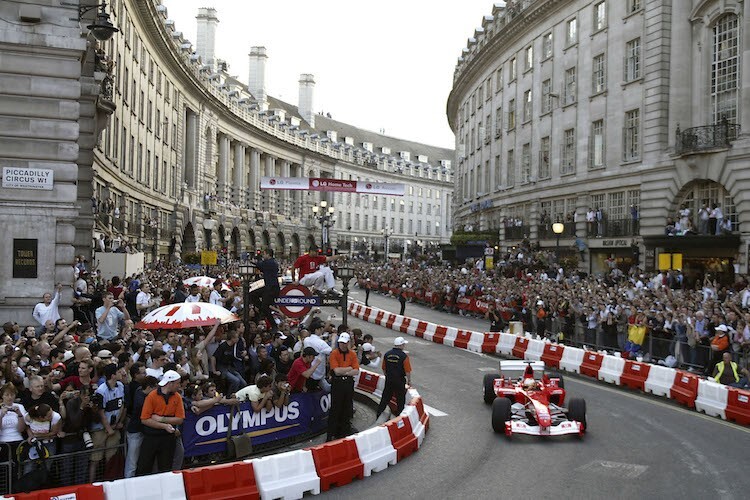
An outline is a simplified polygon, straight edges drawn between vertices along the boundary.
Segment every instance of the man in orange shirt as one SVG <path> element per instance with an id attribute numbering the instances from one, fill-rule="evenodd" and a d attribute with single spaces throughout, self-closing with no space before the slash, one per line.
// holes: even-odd
<path id="1" fill-rule="evenodd" d="M 328 418 L 328 428 L 327 441 L 345 437 L 357 431 L 351 425 L 353 405 L 353 399 L 355 378 L 359 372 L 359 365 L 356 353 L 349 349 L 350 336 L 346 331 L 338 336 L 338 348 L 332 351 L 329 357 L 329 362 L 331 373 L 331 403 Z"/>
<path id="2" fill-rule="evenodd" d="M 158 472 L 167 472 L 171 470 L 177 439 L 176 428 L 183 423 L 185 416 L 181 395 L 177 392 L 180 386 L 181 376 L 175 370 L 168 370 L 163 376 L 157 389 L 149 393 L 144 402 L 140 417 L 143 428 L 144 439 L 140 450 L 136 472 L 137 476 L 149 474 L 153 471 L 154 464 L 156 460 Z"/>

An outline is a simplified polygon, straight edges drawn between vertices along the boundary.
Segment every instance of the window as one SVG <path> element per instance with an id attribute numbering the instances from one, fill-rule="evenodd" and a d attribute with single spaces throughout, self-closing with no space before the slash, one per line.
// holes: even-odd
<path id="1" fill-rule="evenodd" d="M 130 144 L 128 154 L 128 173 L 132 176 L 134 169 L 135 146 L 135 139 L 131 134 L 130 139 Z"/>
<path id="2" fill-rule="evenodd" d="M 523 118 L 524 122 L 531 120 L 532 116 L 532 92 L 530 89 L 524 92 L 523 103 Z"/>
<path id="3" fill-rule="evenodd" d="M 139 119 L 142 123 L 143 122 L 145 117 L 145 95 L 143 91 L 140 92 L 139 111 Z"/>
<path id="4" fill-rule="evenodd" d="M 640 55 L 640 38 L 637 38 L 626 43 L 626 49 L 624 73 L 624 78 L 626 82 L 632 81 L 641 78 Z"/>
<path id="5" fill-rule="evenodd" d="M 514 57 L 510 59 L 509 74 L 509 83 L 515 81 L 516 77 L 516 58 Z"/>
<path id="6" fill-rule="evenodd" d="M 572 67 L 565 71 L 565 84 L 564 91 L 565 89 L 564 100 L 565 104 L 568 105 L 576 102 L 576 68 Z"/>
<path id="7" fill-rule="evenodd" d="M 145 173 L 144 178 L 146 186 L 151 186 L 151 162 L 152 158 L 150 150 L 147 150 L 145 161 Z"/>
<path id="8" fill-rule="evenodd" d="M 608 193 L 607 218 L 611 220 L 622 220 L 626 218 L 625 201 L 625 192 L 621 191 Z"/>
<path id="9" fill-rule="evenodd" d="M 507 187 L 512 187 L 515 183 L 515 167 L 516 169 L 515 163 L 514 150 L 509 150 L 507 153 L 507 174 L 506 178 L 507 182 L 506 183 Z"/>
<path id="10" fill-rule="evenodd" d="M 137 153 L 138 154 L 136 167 L 137 171 L 136 173 L 136 177 L 139 182 L 143 182 L 143 144 L 139 142 Z"/>
<path id="11" fill-rule="evenodd" d="M 489 113 L 486 117 L 486 121 L 485 122 L 486 126 L 484 132 L 484 140 L 485 144 L 489 144 L 491 140 L 491 116 Z"/>
<path id="12" fill-rule="evenodd" d="M 484 92 L 484 85 L 483 83 L 478 87 L 477 92 L 477 107 L 480 108 L 482 107 Z"/>
<path id="13" fill-rule="evenodd" d="M 566 46 L 570 46 L 576 43 L 578 39 L 577 24 L 577 19 L 575 18 L 567 21 L 566 32 Z"/>
<path id="14" fill-rule="evenodd" d="M 568 129 L 564 131 L 564 135 L 562 149 L 560 171 L 561 175 L 573 173 L 575 172 L 575 160 L 576 146 L 575 129 Z"/>
<path id="15" fill-rule="evenodd" d="M 508 104 L 509 112 L 508 110 L 507 129 L 510 130 L 515 129 L 515 99 L 511 99 Z"/>
<path id="16" fill-rule="evenodd" d="M 502 90 L 503 84 L 503 73 L 502 68 L 498 68 L 495 75 L 496 83 L 496 92 L 500 92 Z"/>
<path id="17" fill-rule="evenodd" d="M 409 203 L 408 213 L 414 214 L 414 203 L 415 202 L 411 201 Z"/>
<path id="18" fill-rule="evenodd" d="M 590 139 L 589 156 L 589 168 L 600 168 L 604 167 L 605 144 L 604 127 L 604 120 L 597 120 L 592 123 Z"/>
<path id="19" fill-rule="evenodd" d="M 147 127 L 152 130 L 153 124 L 153 104 L 152 100 L 148 99 L 147 116 Z"/>
<path id="20" fill-rule="evenodd" d="M 623 131 L 623 161 L 637 161 L 640 157 L 639 131 L 640 123 L 640 109 L 637 109 L 626 112 L 625 117 L 625 125 Z"/>
<path id="21" fill-rule="evenodd" d="M 491 188 L 491 168 L 490 161 L 489 159 L 485 161 L 484 176 L 483 182 L 484 186 L 484 191 L 488 193 L 492 191 Z M 431 204 L 428 204 L 427 209 L 427 214 L 429 215 L 431 214 L 430 209 Z"/>
<path id="22" fill-rule="evenodd" d="M 541 90 L 542 96 L 541 110 L 542 114 L 550 113 L 552 109 L 552 103 L 551 80 L 547 79 L 542 82 Z"/>
<path id="23" fill-rule="evenodd" d="M 642 0 L 628 0 L 628 13 L 633 13 L 640 10 L 642 8 L 641 1 Z"/>
<path id="24" fill-rule="evenodd" d="M 521 183 L 527 183 L 532 180 L 531 175 L 531 152 L 530 143 L 527 143 L 522 146 L 521 169 Z"/>
<path id="25" fill-rule="evenodd" d="M 730 123 L 736 123 L 738 118 L 738 93 L 740 69 L 739 50 L 738 52 L 739 37 L 738 17 L 732 13 L 719 19 L 713 30 L 713 52 L 711 74 L 711 96 L 713 121 L 718 125 L 724 118 Z"/>
<path id="26" fill-rule="evenodd" d="M 162 164 L 161 177 L 161 191 L 162 193 L 166 193 L 167 189 L 167 162 L 163 160 Z"/>
<path id="27" fill-rule="evenodd" d="M 500 137 L 503 123 L 503 120 L 502 107 L 498 107 L 496 110 L 495 121 L 495 136 L 496 138 Z"/>
<path id="28" fill-rule="evenodd" d="M 533 46 L 530 46 L 526 48 L 524 55 L 524 70 L 527 71 L 531 70 L 533 67 Z"/>
<path id="29" fill-rule="evenodd" d="M 156 111 L 156 121 L 154 129 L 154 133 L 156 138 L 160 138 L 160 130 L 162 125 L 161 122 L 161 112 L 158 108 Z"/>
<path id="30" fill-rule="evenodd" d="M 606 89 L 606 72 L 605 74 L 606 65 L 605 54 L 599 54 L 593 58 L 592 69 L 592 94 L 598 94 L 602 92 Z"/>
<path id="31" fill-rule="evenodd" d="M 553 53 L 552 36 L 551 32 L 544 35 L 542 39 L 542 56 L 543 60 L 545 60 L 552 57 Z"/>
<path id="32" fill-rule="evenodd" d="M 542 138 L 540 143 L 539 174 L 539 179 L 544 179 L 549 178 L 551 174 L 550 163 L 550 137 L 548 136 Z"/>
<path id="33" fill-rule="evenodd" d="M 600 1 L 594 5 L 594 11 L 593 26 L 594 32 L 600 31 L 606 27 L 606 1 Z"/>
<path id="34" fill-rule="evenodd" d="M 129 98 L 129 69 L 125 67 L 122 92 L 123 100 L 126 104 Z"/>
<path id="35" fill-rule="evenodd" d="M 490 100 L 492 97 L 492 81 L 491 77 L 488 77 L 485 82 L 485 100 Z"/>

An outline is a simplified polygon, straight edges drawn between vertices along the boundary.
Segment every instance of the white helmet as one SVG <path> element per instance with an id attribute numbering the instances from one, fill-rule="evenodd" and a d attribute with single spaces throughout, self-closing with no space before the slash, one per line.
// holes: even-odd
<path id="1" fill-rule="evenodd" d="M 538 386 L 537 385 L 536 381 L 532 378 L 525 378 L 523 381 L 523 386 L 525 390 L 530 390 L 534 389 Z"/>

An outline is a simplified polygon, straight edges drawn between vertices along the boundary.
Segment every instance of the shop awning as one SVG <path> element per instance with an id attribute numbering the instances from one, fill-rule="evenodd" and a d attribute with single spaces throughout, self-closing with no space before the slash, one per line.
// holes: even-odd
<path id="1" fill-rule="evenodd" d="M 740 236 L 735 234 L 730 235 L 712 236 L 686 235 L 688 236 L 644 236 L 643 241 L 646 248 L 663 248 L 667 250 L 706 249 L 712 248 L 719 249 L 735 249 L 739 248 L 740 242 Z"/>

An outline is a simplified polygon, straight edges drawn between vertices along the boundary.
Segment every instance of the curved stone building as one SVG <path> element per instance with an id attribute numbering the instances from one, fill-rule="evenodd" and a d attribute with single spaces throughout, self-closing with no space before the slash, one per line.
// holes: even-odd
<path id="1" fill-rule="evenodd" d="M 710 272 L 730 281 L 736 268 L 747 273 L 750 228 L 750 103 L 750 3 L 736 0 L 519 0 L 496 4 L 469 39 L 456 66 L 453 87 L 447 103 L 447 116 L 457 139 L 455 209 L 458 228 L 497 230 L 503 245 L 514 246 L 524 237 L 554 249 L 557 240 L 551 225 L 558 221 L 565 225 L 559 244 L 565 250 L 583 248 L 581 268 L 591 272 L 604 271 L 609 257 L 624 268 L 636 263 L 647 270 L 668 267 L 680 254 L 686 277 L 693 281 Z"/>
<path id="2" fill-rule="evenodd" d="M 250 47 L 250 73 L 246 84 L 232 77 L 214 49 L 220 19 L 215 9 L 199 9 L 197 47 L 183 37 L 159 0 L 114 0 L 106 3 L 111 22 L 120 30 L 110 40 L 99 42 L 83 27 L 96 18 L 93 10 L 76 19 L 76 6 L 48 7 L 48 2 L 32 0 L 0 4 L 0 101 L 8 120 L 0 120 L 1 167 L 44 167 L 55 172 L 48 191 L 0 187 L 0 217 L 11 243 L 4 246 L 0 301 L 3 316 L 28 322 L 33 304 L 57 282 L 71 283 L 74 254 L 91 258 L 92 246 L 100 235 L 107 235 L 116 245 L 130 242 L 146 254 L 146 261 L 169 260 L 207 249 L 225 251 L 230 258 L 265 247 L 273 248 L 280 258 L 294 258 L 311 244 L 320 245 L 324 228 L 330 245 L 344 251 L 377 252 L 382 259 L 385 233 L 390 236 L 390 251 L 414 252 L 449 240 L 453 185 L 452 168 L 453 150 L 397 139 L 352 126 L 314 112 L 314 75 L 301 74 L 298 106 L 275 99 L 265 84 L 267 53 L 264 47 Z M 294 191 L 260 191 L 260 177 L 318 177 L 406 184 L 406 196 L 400 197 Z M 33 279 L 13 278 L 12 241 L 31 239 L 38 242 L 37 276 Z M 325 201 L 334 211 L 325 222 L 315 217 L 311 208 Z"/>

